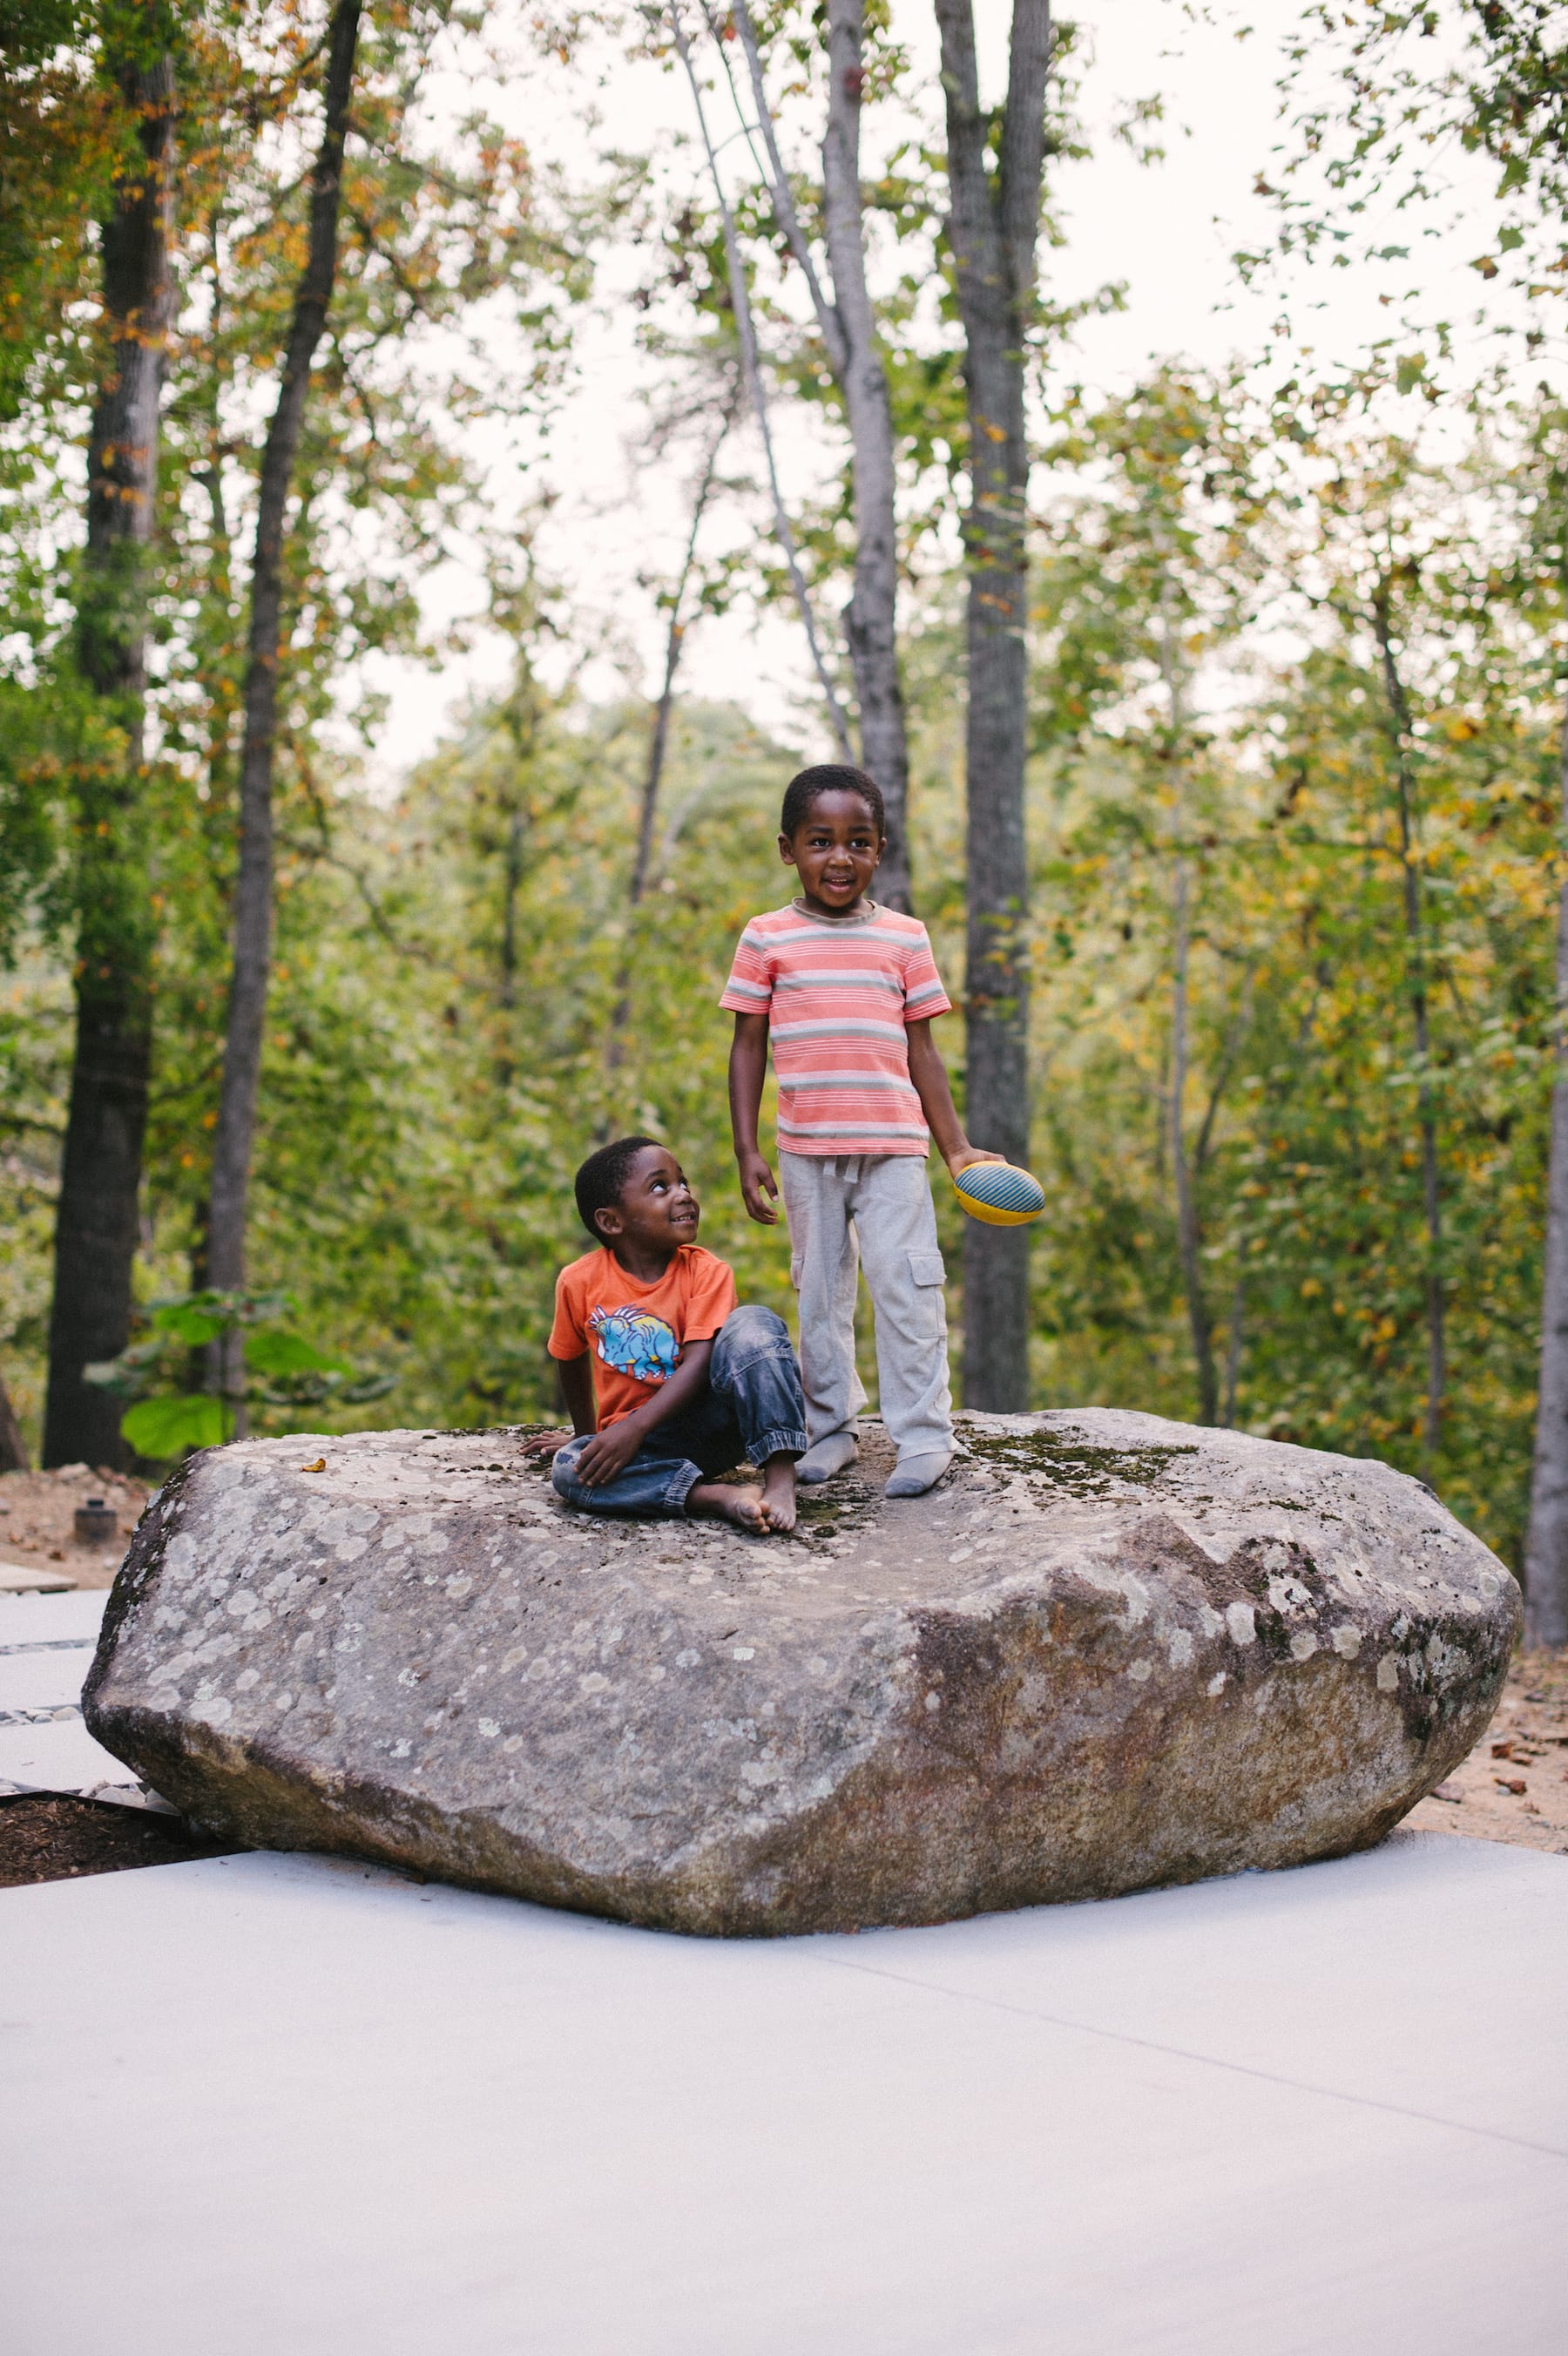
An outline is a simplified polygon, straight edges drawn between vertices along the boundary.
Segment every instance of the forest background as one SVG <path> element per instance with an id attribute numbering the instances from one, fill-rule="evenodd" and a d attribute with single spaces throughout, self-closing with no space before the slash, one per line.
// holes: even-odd
<path id="1" fill-rule="evenodd" d="M 557 1409 L 545 1351 L 554 1269 L 579 1248 L 569 1175 L 595 1141 L 629 1126 L 677 1144 L 705 1203 L 703 1241 L 735 1263 L 742 1294 L 788 1309 L 787 1251 L 748 1226 L 733 1183 L 716 1005 L 736 933 L 783 890 L 773 830 L 783 782 L 833 735 L 804 663 L 780 683 L 805 595 L 835 700 L 854 715 L 844 616 L 856 556 L 842 400 L 767 187 L 733 17 L 685 18 L 746 273 L 795 582 L 739 333 L 734 273 L 695 119 L 638 143 L 603 94 L 635 65 L 680 75 L 671 18 L 657 11 L 470 10 L 421 0 L 363 11 L 344 150 L 335 278 L 313 350 L 281 543 L 273 910 L 241 1283 L 212 1281 L 213 1145 L 229 1023 L 253 540 L 321 177 L 330 13 L 311 0 L 12 0 L 0 11 L 0 1361 L 16 1429 L 4 1444 L 36 1453 L 42 1442 L 62 1151 L 83 1002 L 109 898 L 131 877 L 151 1050 L 130 1320 L 94 1376 L 146 1457 L 254 1430 L 494 1424 Z M 1222 367 L 1153 351 L 1131 378 L 1089 386 L 1075 337 L 1124 299 L 1115 284 L 1067 299 L 1061 191 L 1093 112 L 1094 26 L 1057 24 L 1048 111 L 1042 285 L 1028 322 L 1027 972 L 1032 1162 L 1049 1194 L 1028 1264 L 1029 1404 L 1114 1404 L 1233 1425 L 1420 1472 L 1516 1567 L 1530 1510 L 1557 998 L 1565 550 L 1555 159 L 1564 83 L 1539 15 L 1502 17 L 1514 94 L 1499 116 L 1498 9 L 1303 16 L 1280 54 L 1281 116 L 1235 135 L 1253 142 L 1269 230 L 1234 264 L 1278 297 L 1267 331 Z M 912 890 L 955 999 L 965 997 L 965 596 L 968 444 L 944 154 L 943 95 L 928 40 L 868 9 L 854 100 L 864 115 L 866 244 L 896 454 Z M 147 167 L 150 72 L 172 59 L 169 258 L 155 500 L 138 594 L 145 680 L 108 698 L 94 672 L 88 450 L 112 366 L 102 226 Z M 606 610 L 555 521 L 583 472 L 571 428 L 600 360 L 606 305 L 635 356 L 601 503 L 647 485 L 679 528 L 652 535 L 636 614 Z M 752 12 L 805 232 L 822 225 L 819 147 L 830 94 L 819 18 L 786 4 Z M 386 684 L 507 649 L 498 685 L 411 766 L 388 739 Z M 1381 326 L 1330 363 L 1311 346 L 1314 273 L 1361 273 Z M 1112 133 L 1150 170 L 1161 140 L 1158 61 Z M 1424 251 L 1459 252 L 1481 316 L 1462 319 L 1416 265 Z M 727 681 L 684 690 L 703 632 L 725 633 Z M 455 620 L 429 585 L 460 561 L 484 600 Z M 489 108 L 526 88 L 523 134 Z M 943 1026 L 961 1086 L 963 1012 Z"/>

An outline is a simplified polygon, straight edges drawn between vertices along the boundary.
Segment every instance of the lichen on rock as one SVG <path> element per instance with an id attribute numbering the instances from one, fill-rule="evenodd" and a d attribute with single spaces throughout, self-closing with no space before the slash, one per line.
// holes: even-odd
<path id="1" fill-rule="evenodd" d="M 569 1512 L 505 1431 L 380 1433 L 239 1443 L 196 1457 L 153 1501 L 115 1587 L 84 1703 L 93 1734 L 204 1828 L 255 1845 L 344 1850 L 475 1885 L 683 1932 L 770 1933 L 927 1921 L 1331 1856 L 1376 1842 L 1472 1748 L 1495 1707 L 1520 1619 L 1509 1573 L 1417 1483 L 1384 1466 L 1115 1410 L 960 1419 L 965 1453 L 927 1497 L 890 1504 L 879 1494 L 886 1440 L 869 1424 L 859 1467 L 813 1499 L 795 1538 L 755 1539 L 718 1523 L 616 1523 Z"/>

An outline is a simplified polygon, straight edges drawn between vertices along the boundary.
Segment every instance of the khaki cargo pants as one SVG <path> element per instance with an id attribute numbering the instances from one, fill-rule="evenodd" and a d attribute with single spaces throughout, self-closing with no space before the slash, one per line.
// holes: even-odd
<path id="1" fill-rule="evenodd" d="M 815 1156 L 780 1152 L 780 1176 L 792 1250 L 792 1279 L 799 1296 L 800 1350 L 809 1438 L 813 1443 L 850 1424 L 867 1398 L 856 1369 L 854 1325 L 859 1267 L 863 1263 L 874 1312 L 880 1412 L 901 1459 L 950 1449 L 953 1443 L 943 1262 L 924 1157 L 917 1155 Z"/>

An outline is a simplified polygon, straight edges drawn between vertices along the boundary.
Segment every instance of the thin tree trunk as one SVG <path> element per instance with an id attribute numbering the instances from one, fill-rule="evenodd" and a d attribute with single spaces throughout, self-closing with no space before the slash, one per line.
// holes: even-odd
<path id="1" fill-rule="evenodd" d="M 1226 1348 L 1223 1401 L 1221 1420 L 1223 1429 L 1233 1429 L 1235 1422 L 1240 1367 L 1243 1355 L 1245 1304 L 1245 1267 L 1239 1262 L 1234 1278 Z"/>
<path id="2" fill-rule="evenodd" d="M 1566 870 L 1559 895 L 1556 948 L 1554 1044 L 1548 1173 L 1541 1355 L 1531 1491 L 1524 1569 L 1527 1645 L 1568 1646 L 1568 873 Z M 1568 856 L 1568 713 L 1565 710 L 1562 763 L 1563 852 Z"/>
<path id="3" fill-rule="evenodd" d="M 173 62 L 166 57 L 148 65 L 129 65 L 117 76 L 123 104 L 137 116 L 144 170 L 121 184 L 114 210 L 101 230 L 104 305 L 112 334 L 111 367 L 93 409 L 89 451 L 88 530 L 78 635 L 81 669 L 124 738 L 123 760 L 110 773 L 85 777 L 78 789 L 79 853 L 75 1055 L 57 1217 L 43 1462 L 123 1466 L 128 1460 L 115 1397 L 83 1381 L 85 1365 L 117 1356 L 128 1341 L 152 1042 L 152 971 L 155 930 L 142 832 L 146 628 L 144 576 L 155 514 L 163 355 L 175 302 L 169 262 L 176 149 Z"/>
<path id="4" fill-rule="evenodd" d="M 730 292 L 745 384 L 763 444 L 776 532 L 839 755 L 846 763 L 853 759 L 848 726 L 824 655 L 796 543 L 780 487 L 747 281 L 733 212 L 726 193 L 688 42 L 679 14 L 678 0 L 667 11 L 675 42 L 689 83 L 709 175 L 722 220 Z"/>
<path id="5" fill-rule="evenodd" d="M 706 455 L 692 508 L 688 538 L 670 609 L 661 688 L 655 710 L 640 808 L 638 835 L 627 892 L 628 920 L 625 945 L 617 971 L 606 1053 L 606 1068 L 613 1073 L 624 1060 L 624 1035 L 629 1018 L 636 913 L 646 892 L 653 862 L 653 844 L 675 698 L 675 682 L 687 636 L 686 600 L 695 566 L 699 536 L 714 484 L 720 450 L 733 422 L 734 403 L 728 396 Z"/>
<path id="6" fill-rule="evenodd" d="M 1187 1151 L 1183 1118 L 1188 1066 L 1189 918 L 1188 867 L 1179 851 L 1176 859 L 1173 894 L 1174 943 L 1171 1050 L 1170 1139 L 1178 1211 L 1179 1250 L 1198 1384 L 1198 1421 L 1211 1426 L 1218 1420 L 1218 1388 L 1211 1319 L 1202 1282 L 1201 1239 L 1192 1165 Z"/>
<path id="7" fill-rule="evenodd" d="M 965 331 L 970 498 L 964 528 L 968 577 L 965 766 L 967 785 L 966 1128 L 976 1144 L 1025 1162 L 1029 1135 L 1028 888 L 1025 819 L 1028 454 L 1024 417 L 1026 336 L 1033 296 L 1044 150 L 1044 97 L 1051 48 L 1049 0 L 1013 0 L 1008 91 L 994 183 L 985 158 L 993 126 L 980 105 L 971 0 L 935 0 L 946 108 L 950 201 L 948 227 Z M 997 1228 L 971 1222 L 965 1232 L 965 1400 L 971 1408 L 1018 1411 L 1028 1403 L 1029 1228 Z"/>
<path id="8" fill-rule="evenodd" d="M 1445 1301 L 1443 1289 L 1441 1195 L 1435 1103 L 1430 1077 L 1430 1051 L 1424 926 L 1414 832 L 1414 786 L 1410 759 L 1412 731 L 1408 702 L 1394 655 L 1386 581 L 1373 600 L 1373 617 L 1390 717 L 1397 789 L 1403 916 L 1410 975 L 1410 996 L 1415 1052 L 1420 1072 L 1418 1105 L 1427 1262 L 1424 1288 L 1427 1342 L 1427 1382 L 1421 1457 L 1423 1475 L 1430 1479 L 1440 1441 L 1445 1385 Z"/>
<path id="9" fill-rule="evenodd" d="M 29 1471 L 29 1463 L 22 1435 L 4 1378 L 0 1376 L 0 1472 Z"/>
<path id="10" fill-rule="evenodd" d="M 291 332 L 261 474 L 244 701 L 245 725 L 240 779 L 240 842 L 233 915 L 233 961 L 220 1105 L 215 1135 L 208 1248 L 208 1282 L 223 1290 L 244 1284 L 246 1216 L 270 968 L 272 908 L 272 790 L 283 617 L 283 533 L 293 466 L 302 430 L 312 361 L 324 328 L 336 279 L 342 166 L 362 0 L 336 0 L 329 25 L 323 137 L 313 172 L 308 259 L 296 294 Z M 224 1385 L 243 1430 L 243 1344 L 238 1330 L 224 1338 Z"/>
<path id="11" fill-rule="evenodd" d="M 877 895 L 884 904 L 908 911 L 912 904 L 908 834 L 908 755 L 905 711 L 898 662 L 897 605 L 896 471 L 890 392 L 867 282 L 859 147 L 865 0 L 826 0 L 829 109 L 823 147 L 824 225 L 835 300 L 829 305 L 812 263 L 777 147 L 754 27 L 744 0 L 735 11 L 768 159 L 770 193 L 776 216 L 806 279 L 831 367 L 843 396 L 851 440 L 856 547 L 854 592 L 844 618 L 858 693 L 862 762 L 881 788 L 887 814 L 888 848 L 878 873 Z"/>

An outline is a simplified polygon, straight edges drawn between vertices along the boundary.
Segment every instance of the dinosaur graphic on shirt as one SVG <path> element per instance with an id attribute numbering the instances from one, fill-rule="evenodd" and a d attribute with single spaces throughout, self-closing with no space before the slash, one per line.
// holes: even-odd
<path id="1" fill-rule="evenodd" d="M 653 1312 L 633 1306 L 609 1309 L 603 1306 L 593 1309 L 586 1322 L 602 1360 L 614 1370 L 635 1379 L 656 1385 L 666 1381 L 680 1361 L 680 1346 L 671 1327 Z"/>

